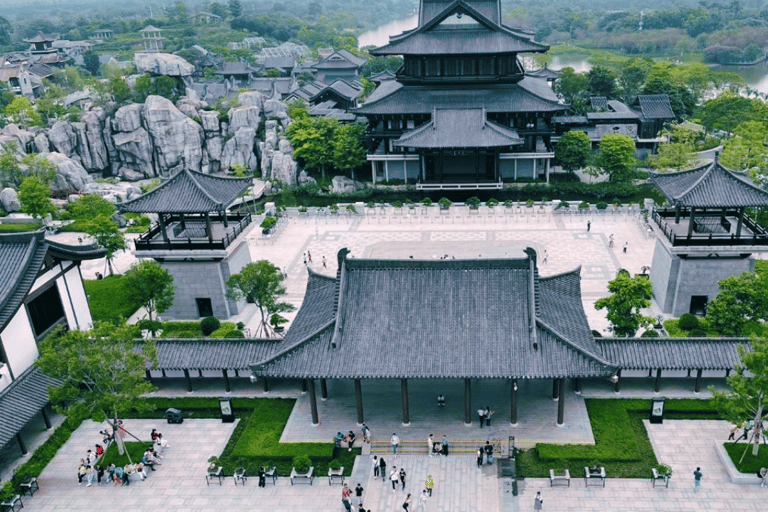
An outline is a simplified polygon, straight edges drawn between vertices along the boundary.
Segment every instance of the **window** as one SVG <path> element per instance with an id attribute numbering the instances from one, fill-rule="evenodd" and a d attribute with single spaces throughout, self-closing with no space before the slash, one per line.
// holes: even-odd
<path id="1" fill-rule="evenodd" d="M 210 298 L 196 298 L 197 307 L 198 311 L 199 318 L 211 317 L 213 316 L 212 303 Z"/>
<path id="2" fill-rule="evenodd" d="M 65 318 L 65 314 L 57 286 L 53 284 L 26 304 L 35 334 L 36 337 L 41 336 L 59 321 Z"/>

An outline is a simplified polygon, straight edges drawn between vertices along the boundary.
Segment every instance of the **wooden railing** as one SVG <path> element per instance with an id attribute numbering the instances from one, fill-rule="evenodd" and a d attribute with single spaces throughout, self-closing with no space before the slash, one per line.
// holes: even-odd
<path id="1" fill-rule="evenodd" d="M 704 233 L 678 234 L 674 232 L 673 225 L 676 212 L 672 209 L 656 209 L 653 213 L 653 219 L 666 237 L 674 246 L 755 246 L 768 245 L 768 231 L 746 215 L 743 216 L 742 233 L 738 238 L 735 233 L 718 234 L 714 233 Z M 707 215 L 703 213 L 697 215 L 694 220 L 698 217 L 722 217 L 721 213 L 713 212 Z M 738 217 L 739 213 L 737 210 L 727 210 L 725 216 L 730 217 Z"/>
<path id="2" fill-rule="evenodd" d="M 227 248 L 251 222 L 251 214 L 229 214 L 226 220 L 231 224 L 224 237 L 211 240 L 207 238 L 192 238 L 172 239 L 165 241 L 162 236 L 160 224 L 155 225 L 147 232 L 139 236 L 134 242 L 136 250 L 222 250 Z M 210 215 L 211 223 L 223 223 L 224 217 L 220 215 Z M 167 224 L 181 221 L 180 215 L 172 215 L 166 220 Z M 193 222 L 200 222 L 200 217 L 186 217 L 184 221 Z"/>

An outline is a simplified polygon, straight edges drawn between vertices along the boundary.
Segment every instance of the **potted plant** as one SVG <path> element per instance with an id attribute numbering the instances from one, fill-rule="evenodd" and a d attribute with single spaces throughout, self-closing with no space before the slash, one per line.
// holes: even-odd
<path id="1" fill-rule="evenodd" d="M 669 465 L 662 463 L 661 463 L 656 466 L 656 469 L 659 475 L 667 478 L 671 477 L 673 473 L 673 469 Z"/>
<path id="2" fill-rule="evenodd" d="M 338 205 L 334 203 L 329 206 L 329 210 L 331 214 L 338 214 L 339 210 L 339 206 Z"/>
<path id="3" fill-rule="evenodd" d="M 617 198 L 613 200 L 612 204 L 615 210 L 618 210 L 621 206 L 622 204 L 620 199 Z"/>
<path id="4" fill-rule="evenodd" d="M 344 468 L 341 464 L 339 460 L 334 459 L 329 462 L 328 477 L 335 476 L 342 476 Z"/>
<path id="5" fill-rule="evenodd" d="M 390 205 L 397 209 L 401 209 L 403 206 L 403 202 L 398 200 L 393 202 Z"/>
<path id="6" fill-rule="evenodd" d="M 352 215 L 357 213 L 356 206 L 353 204 L 347 204 L 345 208 L 347 212 L 348 212 Z"/>
<path id="7" fill-rule="evenodd" d="M 260 225 L 263 234 L 269 234 L 274 226 L 275 226 L 277 222 L 277 218 L 272 216 L 266 216 Z"/>
<path id="8" fill-rule="evenodd" d="M 306 216 L 308 212 L 308 208 L 305 206 L 301 206 L 300 208 L 299 206 L 298 212 L 300 216 Z"/>
<path id="9" fill-rule="evenodd" d="M 514 205 L 514 201 L 513 201 L 510 199 L 506 200 L 503 203 L 506 208 L 512 208 Z"/>
<path id="10" fill-rule="evenodd" d="M 466 203 L 470 208 L 470 210 L 477 210 L 481 203 L 481 201 L 478 197 L 474 196 L 467 199 Z"/>
<path id="11" fill-rule="evenodd" d="M 486 201 L 486 206 L 489 206 L 487 207 L 492 208 L 498 205 L 499 203 L 499 201 L 493 198 L 491 198 Z"/>
<path id="12" fill-rule="evenodd" d="M 595 460 L 591 462 L 590 462 L 588 466 L 589 474 L 592 475 L 597 475 L 597 476 L 601 475 L 602 466 L 601 462 Z"/>
<path id="13" fill-rule="evenodd" d="M 277 313 L 273 313 L 270 318 L 269 321 L 276 333 L 277 332 L 281 332 L 285 329 L 282 324 L 288 323 L 288 320 Z"/>
<path id="14" fill-rule="evenodd" d="M 541 199 L 540 205 L 540 209 L 544 209 L 545 204 L 550 200 L 545 196 L 544 195 Z"/>
<path id="15" fill-rule="evenodd" d="M 565 201 L 561 201 L 558 206 L 557 208 L 569 209 L 570 207 L 570 206 L 569 202 Z"/>
<path id="16" fill-rule="evenodd" d="M 433 205 L 433 201 L 428 197 L 424 197 L 420 202 L 423 206 L 428 207 L 432 206 Z"/>
<path id="17" fill-rule="evenodd" d="M 376 205 L 374 201 L 369 201 L 366 203 L 366 207 L 372 209 L 373 209 L 377 206 Z"/>
<path id="18" fill-rule="evenodd" d="M 404 206 L 405 205 L 410 209 L 408 210 L 413 210 L 415 206 L 413 201 L 409 199 L 405 199 L 403 202 Z"/>
<path id="19" fill-rule="evenodd" d="M 583 201 L 578 205 L 579 210 L 584 210 L 589 209 L 589 203 L 585 201 Z"/>
<path id="20" fill-rule="evenodd" d="M 308 476 L 313 468 L 311 459 L 306 455 L 300 455 L 295 457 L 294 456 L 292 463 L 294 472 L 300 476 Z"/>
<path id="21" fill-rule="evenodd" d="M 526 207 L 531 208 L 533 208 L 535 203 L 533 199 L 528 199 L 526 202 Z"/>
<path id="22" fill-rule="evenodd" d="M 605 210 L 607 207 L 608 206 L 606 202 L 601 201 L 601 202 L 596 203 L 596 208 L 599 210 Z"/>
<path id="23" fill-rule="evenodd" d="M 439 205 L 441 210 L 447 210 L 451 207 L 452 203 L 448 198 L 442 197 L 438 202 Z"/>
<path id="24" fill-rule="evenodd" d="M 207 469 L 208 473 L 217 473 L 218 469 L 220 465 L 220 459 L 216 456 L 210 456 L 208 460 L 209 465 Z"/>

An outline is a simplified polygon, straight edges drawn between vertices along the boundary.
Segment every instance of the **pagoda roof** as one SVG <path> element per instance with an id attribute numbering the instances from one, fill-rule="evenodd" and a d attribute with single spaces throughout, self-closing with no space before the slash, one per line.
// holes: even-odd
<path id="1" fill-rule="evenodd" d="M 514 129 L 508 128 L 487 120 L 485 109 L 480 108 L 473 109 L 458 109 L 434 110 L 430 121 L 415 129 L 405 133 L 397 140 L 392 143 L 396 146 L 422 148 L 480 148 L 501 147 L 522 144 L 522 140 Z"/>
<path id="2" fill-rule="evenodd" d="M 588 325 L 581 301 L 579 270 L 544 279 L 538 279 L 532 248 L 522 258 L 454 260 L 379 260 L 350 258 L 344 248 L 339 255 L 340 265 L 336 279 L 310 274 L 305 300 L 285 340 L 285 347 L 251 366 L 254 375 L 302 378 L 555 378 L 567 376 L 608 376 L 617 370 L 599 354 Z"/>
<path id="3" fill-rule="evenodd" d="M 22 41 L 29 43 L 50 42 L 54 41 L 58 39 L 58 35 L 48 34 L 44 34 L 40 31 L 38 31 L 37 35 L 30 39 L 25 39 Z"/>
<path id="4" fill-rule="evenodd" d="M 311 66 L 313 69 L 357 69 L 367 62 L 367 59 L 359 57 L 346 50 L 342 49 L 342 50 L 335 51 L 319 62 Z"/>
<path id="5" fill-rule="evenodd" d="M 752 207 L 768 206 L 768 193 L 757 186 L 745 176 L 725 168 L 719 162 L 715 161 L 690 170 L 672 173 L 650 173 L 651 179 L 673 205 L 685 207 L 714 208 Z"/>
<path id="6" fill-rule="evenodd" d="M 546 63 L 543 68 L 531 71 L 526 71 L 525 75 L 537 78 L 543 78 L 547 80 L 556 80 L 560 75 L 560 71 L 550 69 Z"/>
<path id="7" fill-rule="evenodd" d="M 533 41 L 531 34 L 517 31 L 493 21 L 474 8 L 471 1 L 456 0 L 446 6 L 442 12 L 415 29 L 390 38 L 390 43 L 372 51 L 372 55 L 447 55 L 470 54 L 495 54 L 526 52 L 545 52 L 549 47 Z M 448 19 L 464 18 L 466 15 L 477 23 L 450 23 Z"/>
<path id="8" fill-rule="evenodd" d="M 486 111 L 492 113 L 519 112 L 556 112 L 568 110 L 568 105 L 559 104 L 559 100 L 545 80 L 525 77 L 516 84 L 495 84 L 481 85 L 471 88 L 448 85 L 404 85 L 398 82 L 384 81 L 371 95 L 363 105 L 353 110 L 357 114 L 373 115 L 378 114 L 429 114 L 434 109 L 460 109 L 485 107 Z"/>
<path id="9" fill-rule="evenodd" d="M 151 25 L 149 25 L 139 31 L 142 32 L 160 32 L 162 29 L 155 27 Z"/>
<path id="10" fill-rule="evenodd" d="M 121 204 L 121 210 L 126 212 L 143 213 L 205 213 L 224 210 L 245 190 L 252 184 L 252 180 L 248 178 L 222 178 L 186 169 L 178 172 L 158 187 L 136 198 Z"/>
<path id="11" fill-rule="evenodd" d="M 447 8 L 453 4 L 455 0 L 420 0 L 418 24 L 422 25 L 439 15 Z M 484 15 L 488 19 L 497 24 L 501 24 L 501 6 L 499 0 L 465 0 L 465 3 L 470 4 L 476 10 Z"/>
<path id="12" fill-rule="evenodd" d="M 692 368 L 698 368 L 704 370 L 725 370 L 733 368 L 740 360 L 737 348 L 738 344 L 749 348 L 749 338 L 601 338 L 596 341 L 606 358 L 615 362 L 618 367 L 629 370 L 661 369 L 670 370 L 686 370 Z"/>

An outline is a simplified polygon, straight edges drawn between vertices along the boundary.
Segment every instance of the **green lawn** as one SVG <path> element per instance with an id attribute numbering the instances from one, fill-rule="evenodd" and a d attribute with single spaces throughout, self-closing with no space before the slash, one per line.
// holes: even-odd
<path id="1" fill-rule="evenodd" d="M 768 445 L 763 444 L 759 445 L 758 456 L 754 457 L 752 453 L 753 444 L 725 442 L 724 446 L 734 464 L 738 470 L 743 473 L 756 475 L 761 468 L 768 467 Z M 744 454 L 746 449 L 746 456 Z"/>
<path id="2" fill-rule="evenodd" d="M 116 321 L 121 317 L 126 319 L 136 312 L 139 306 L 127 300 L 127 286 L 124 277 L 120 275 L 108 276 L 101 280 L 84 280 L 84 286 L 88 298 L 93 321 Z"/>
<path id="3" fill-rule="evenodd" d="M 109 464 L 113 464 L 124 467 L 127 464 L 140 462 L 143 455 L 146 449 L 152 445 L 148 442 L 144 443 L 138 442 L 125 442 L 126 453 L 119 455 L 116 443 L 111 443 L 99 463 L 102 467 L 106 468 Z M 128 455 L 130 455 L 130 461 L 128 456 Z"/>
<path id="4" fill-rule="evenodd" d="M 17 233 L 35 231 L 39 230 L 43 225 L 39 222 L 32 223 L 0 223 L 0 233 Z"/>

